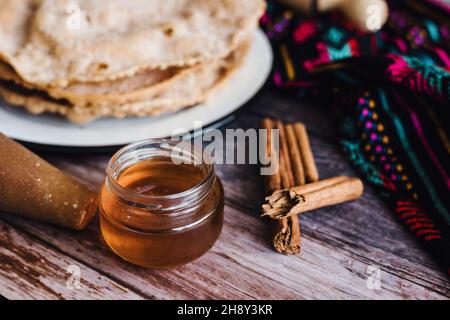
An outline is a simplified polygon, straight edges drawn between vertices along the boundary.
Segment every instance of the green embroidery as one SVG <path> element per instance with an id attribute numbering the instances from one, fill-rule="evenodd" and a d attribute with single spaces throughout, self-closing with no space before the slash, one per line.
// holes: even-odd
<path id="1" fill-rule="evenodd" d="M 381 186 L 384 184 L 382 179 L 377 170 L 371 163 L 366 161 L 364 156 L 361 152 L 361 150 L 359 142 L 352 142 L 348 140 L 341 140 L 341 144 L 348 157 L 352 162 L 366 177 L 369 182 L 373 184 Z"/>
<path id="2" fill-rule="evenodd" d="M 401 121 L 395 113 L 391 110 L 384 91 L 379 89 L 379 93 L 381 104 L 383 108 L 388 115 L 392 120 L 395 127 L 400 141 L 406 154 L 415 168 L 418 174 L 426 188 L 431 198 L 434 205 L 438 211 L 447 222 L 450 225 L 450 215 L 442 203 L 437 193 L 431 180 L 423 168 L 419 160 L 411 147 Z"/>

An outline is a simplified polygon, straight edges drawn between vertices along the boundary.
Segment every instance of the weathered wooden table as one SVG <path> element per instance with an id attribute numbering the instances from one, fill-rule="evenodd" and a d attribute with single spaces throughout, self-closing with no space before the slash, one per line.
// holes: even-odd
<path id="1" fill-rule="evenodd" d="M 97 219 L 83 232 L 74 232 L 0 213 L 0 294 L 7 298 L 44 299 L 206 299 L 211 298 L 242 299 L 448 299 L 450 295 L 450 283 L 435 263 L 398 222 L 371 189 L 367 187 L 363 198 L 355 202 L 313 212 L 301 217 L 303 248 L 302 254 L 295 256 L 283 256 L 273 251 L 270 244 L 271 226 L 269 222 L 260 218 L 260 206 L 264 196 L 263 183 L 257 166 L 245 165 L 217 165 L 217 171 L 223 182 L 226 194 L 225 224 L 220 238 L 211 251 L 196 261 L 173 270 L 150 270 L 137 267 L 120 260 L 102 243 Z M 307 125 L 321 178 L 342 174 L 357 175 L 346 161 L 337 144 L 334 124 L 323 108 L 301 104 L 264 89 L 227 128 L 255 128 L 262 117 L 267 115 L 288 121 L 301 120 Z M 92 188 L 99 188 L 104 178 L 104 171 L 111 154 L 97 155 L 72 155 L 39 153 L 46 159 Z M 80 286 L 67 285 L 73 270 L 80 269 Z"/>

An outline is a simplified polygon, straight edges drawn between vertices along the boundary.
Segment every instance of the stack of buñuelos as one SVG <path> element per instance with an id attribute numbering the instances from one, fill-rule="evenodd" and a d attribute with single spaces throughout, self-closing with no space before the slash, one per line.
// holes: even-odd
<path id="1" fill-rule="evenodd" d="M 11 105 L 24 107 L 28 111 L 35 114 L 46 112 L 59 114 L 76 123 L 85 123 L 103 117 L 141 117 L 176 111 L 203 102 L 228 79 L 243 62 L 250 47 L 250 40 L 264 9 L 264 0 L 131 0 L 0 0 L 0 96 Z"/>

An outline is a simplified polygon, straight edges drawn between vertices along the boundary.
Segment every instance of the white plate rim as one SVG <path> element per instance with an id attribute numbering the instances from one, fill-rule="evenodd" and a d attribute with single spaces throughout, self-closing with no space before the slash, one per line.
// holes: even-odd
<path id="1" fill-rule="evenodd" d="M 186 123 L 190 119 L 192 123 L 181 131 L 188 133 L 194 129 L 193 120 L 200 120 L 204 127 L 219 122 L 242 107 L 258 93 L 265 83 L 270 74 L 273 60 L 273 55 L 270 43 L 263 31 L 259 29 L 255 34 L 252 46 L 244 64 L 232 77 L 229 82 L 206 103 L 172 114 L 151 118 L 105 119 L 83 126 L 72 125 L 64 119 L 49 115 L 36 116 L 28 114 L 23 110 L 12 107 L 2 108 L 1 104 L 7 104 L 0 100 L 0 130 L 6 135 L 14 139 L 33 144 L 58 147 L 97 148 L 125 145 L 137 141 L 149 138 L 160 138 L 170 136 L 174 130 L 180 131 L 176 124 L 170 129 L 170 122 Z M 135 134 L 127 132 L 120 133 L 114 138 L 109 137 L 107 133 L 115 133 L 116 129 L 105 130 L 104 135 L 98 133 L 97 127 L 105 127 L 118 124 L 122 128 L 134 128 L 137 124 L 141 131 Z M 149 130 L 152 125 L 159 127 L 160 133 L 143 132 L 144 128 Z M 85 135 L 84 140 L 78 137 Z M 46 126 L 45 122 L 51 124 Z M 46 135 L 46 130 L 50 131 Z"/>

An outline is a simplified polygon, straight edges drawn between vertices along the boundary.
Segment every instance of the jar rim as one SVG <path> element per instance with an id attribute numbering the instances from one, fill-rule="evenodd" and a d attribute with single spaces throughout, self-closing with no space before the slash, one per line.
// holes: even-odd
<path id="1" fill-rule="evenodd" d="M 174 140 L 166 138 L 157 138 L 155 139 L 147 139 L 132 143 L 118 150 L 113 156 L 108 163 L 106 171 L 107 175 L 107 181 L 121 197 L 128 199 L 132 198 L 138 200 L 143 203 L 154 200 L 175 200 L 185 198 L 199 193 L 207 187 L 211 185 L 211 182 L 215 176 L 214 166 L 211 161 L 205 161 L 203 154 L 203 149 L 199 148 L 193 152 L 190 152 L 190 156 L 195 157 L 196 153 L 200 152 L 201 156 L 201 164 L 206 170 L 204 177 L 193 187 L 181 192 L 167 195 L 152 195 L 142 194 L 128 189 L 120 184 L 117 180 L 119 175 L 115 175 L 115 164 L 120 161 L 121 157 L 135 149 L 149 145 L 156 145 L 163 146 L 168 150 L 176 144 L 185 143 L 189 143 L 194 148 L 197 146 L 193 143 L 185 140 Z M 125 168 L 144 160 L 143 159 L 133 163 Z M 187 151 L 184 148 L 183 151 Z"/>

